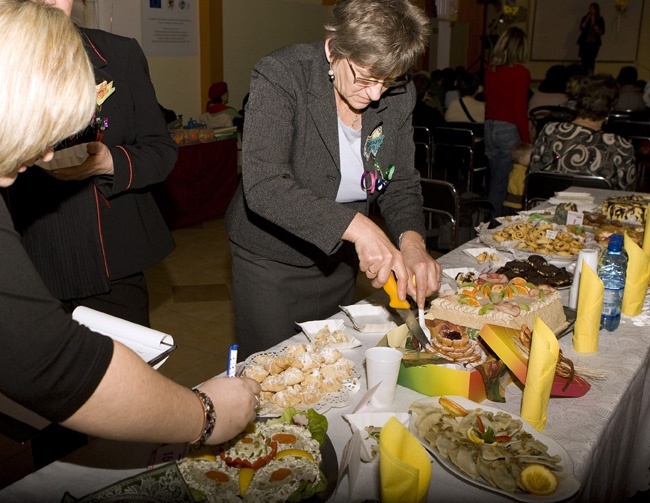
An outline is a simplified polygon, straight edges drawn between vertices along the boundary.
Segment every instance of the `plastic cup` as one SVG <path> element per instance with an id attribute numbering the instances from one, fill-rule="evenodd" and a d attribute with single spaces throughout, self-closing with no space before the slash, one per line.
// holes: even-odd
<path id="1" fill-rule="evenodd" d="M 365 351 L 368 390 L 379 384 L 378 388 L 370 400 L 370 404 L 375 407 L 382 408 L 390 407 L 394 399 L 399 371 L 402 357 L 402 353 L 396 349 L 388 347 L 373 347 Z"/>

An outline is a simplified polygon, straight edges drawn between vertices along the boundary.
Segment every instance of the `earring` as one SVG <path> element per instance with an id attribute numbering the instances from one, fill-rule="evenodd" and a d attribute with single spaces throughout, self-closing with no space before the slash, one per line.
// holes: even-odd
<path id="1" fill-rule="evenodd" d="M 329 62 L 330 66 L 328 73 L 328 77 L 330 82 L 334 82 L 335 78 L 334 73 L 332 67 L 332 63 L 331 61 Z"/>

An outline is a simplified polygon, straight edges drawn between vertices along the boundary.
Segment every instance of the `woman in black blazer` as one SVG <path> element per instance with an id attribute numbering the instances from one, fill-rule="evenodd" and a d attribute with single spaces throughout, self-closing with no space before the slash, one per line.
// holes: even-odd
<path id="1" fill-rule="evenodd" d="M 261 60 L 253 70 L 244 129 L 242 182 L 228 210 L 227 221 L 233 260 L 233 296 L 237 335 L 243 356 L 270 347 L 295 333 L 295 322 L 325 318 L 337 312 L 340 304 L 352 303 L 357 271 L 361 269 L 378 289 L 395 273 L 401 298 L 409 294 L 423 308 L 426 296 L 439 288 L 440 267 L 428 254 L 423 241 L 424 227 L 419 176 L 414 167 L 414 148 L 411 115 L 415 101 L 415 89 L 406 76 L 427 44 L 429 23 L 424 13 L 406 0 L 341 0 L 333 8 L 325 42 L 296 45 L 275 52 Z M 368 216 L 370 205 L 377 201 L 391 238 Z"/>
<path id="2" fill-rule="evenodd" d="M 26 249 L 52 294 L 66 304 L 69 309 L 82 305 L 147 326 L 149 322 L 148 294 L 143 270 L 159 262 L 173 250 L 174 242 L 151 192 L 153 185 L 164 181 L 173 168 L 177 157 L 177 147 L 169 135 L 149 77 L 146 59 L 137 41 L 98 30 L 82 29 L 82 37 L 95 72 L 98 89 L 98 105 L 93 126 L 65 142 L 61 147 L 87 143 L 88 158 L 80 165 L 53 171 L 32 168 L 9 190 L 9 205 L 16 228 L 22 235 Z M 73 0 L 55 0 L 54 4 L 70 15 Z"/>

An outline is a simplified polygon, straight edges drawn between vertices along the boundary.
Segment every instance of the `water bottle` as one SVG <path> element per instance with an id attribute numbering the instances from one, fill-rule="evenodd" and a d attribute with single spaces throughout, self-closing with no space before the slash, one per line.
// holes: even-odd
<path id="1" fill-rule="evenodd" d="M 598 269 L 598 275 L 604 283 L 604 295 L 602 307 L 601 322 L 601 328 L 605 328 L 608 331 L 613 331 L 619 326 L 624 286 L 625 286 L 627 262 L 627 255 L 623 247 L 623 236 L 619 235 L 611 235 L 607 250 L 602 256 L 599 262 Z"/>

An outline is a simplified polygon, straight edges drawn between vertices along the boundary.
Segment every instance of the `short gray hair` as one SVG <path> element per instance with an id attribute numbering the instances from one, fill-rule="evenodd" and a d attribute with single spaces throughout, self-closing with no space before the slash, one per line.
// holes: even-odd
<path id="1" fill-rule="evenodd" d="M 42 3 L 25 0 L 0 0 L 0 111 L 0 176 L 6 176 L 28 161 L 35 158 L 60 141 L 84 128 L 89 124 L 96 106 L 97 95 L 92 67 L 88 59 L 78 30 L 62 10 Z"/>
<path id="2" fill-rule="evenodd" d="M 423 11 L 408 0 L 339 0 L 332 9 L 329 23 L 325 25 L 331 55 L 335 59 L 349 59 L 360 66 L 369 70 L 374 78 L 393 78 L 412 70 L 418 57 L 424 53 L 429 39 L 429 20 Z"/>

